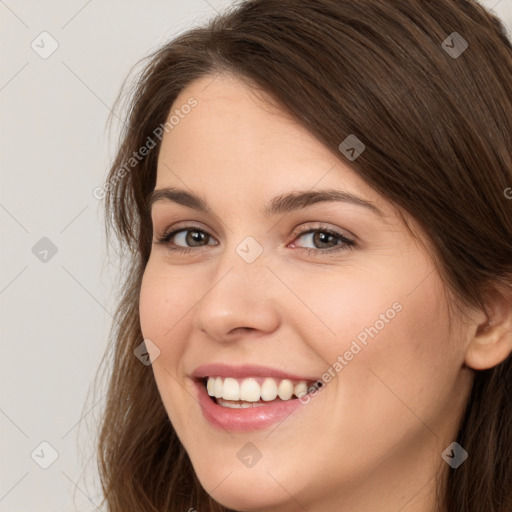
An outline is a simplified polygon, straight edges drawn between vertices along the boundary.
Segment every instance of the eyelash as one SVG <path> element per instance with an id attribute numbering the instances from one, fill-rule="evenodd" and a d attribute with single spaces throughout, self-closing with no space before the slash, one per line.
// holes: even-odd
<path id="1" fill-rule="evenodd" d="M 352 249 L 356 248 L 356 243 L 342 234 L 329 228 L 321 226 L 317 228 L 300 230 L 295 231 L 292 235 L 294 239 L 301 236 L 312 233 L 319 232 L 330 235 L 341 242 L 334 247 L 325 249 L 297 248 L 307 251 L 307 255 L 313 255 L 329 253 L 330 254 Z M 158 238 L 158 240 L 154 244 L 168 246 L 168 250 L 187 254 L 194 250 L 199 249 L 206 246 L 190 247 L 184 247 L 178 246 L 170 247 L 170 241 L 173 236 L 183 231 L 192 231 L 202 233 L 208 236 L 212 236 L 208 232 L 195 226 L 186 226 L 170 232 L 166 232 Z"/>

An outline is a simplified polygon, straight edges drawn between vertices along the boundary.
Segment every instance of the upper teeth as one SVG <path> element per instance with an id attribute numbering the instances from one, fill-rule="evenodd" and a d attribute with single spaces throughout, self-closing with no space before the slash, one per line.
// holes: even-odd
<path id="1" fill-rule="evenodd" d="M 242 379 L 215 377 L 208 377 L 207 384 L 207 390 L 209 395 L 226 400 L 256 402 L 260 400 L 269 401 L 276 399 L 277 395 L 281 400 L 289 400 L 294 395 L 299 398 L 307 393 L 307 385 L 306 381 L 300 381 L 294 384 L 290 379 L 283 379 L 265 378 L 260 385 L 255 378 L 248 378 Z"/>

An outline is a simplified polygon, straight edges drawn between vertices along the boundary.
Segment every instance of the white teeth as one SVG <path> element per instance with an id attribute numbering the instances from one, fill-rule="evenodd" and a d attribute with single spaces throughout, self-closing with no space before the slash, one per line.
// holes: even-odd
<path id="1" fill-rule="evenodd" d="M 243 379 L 240 389 L 240 394 L 239 399 L 244 401 L 255 402 L 259 401 L 261 397 L 261 387 L 255 379 L 251 378 Z"/>
<path id="2" fill-rule="evenodd" d="M 278 389 L 278 393 L 279 397 L 283 400 L 287 400 L 290 399 L 293 393 L 293 385 L 291 381 L 287 379 L 283 379 L 279 385 Z"/>
<path id="3" fill-rule="evenodd" d="M 293 392 L 296 397 L 300 398 L 304 395 L 307 394 L 307 386 L 306 382 L 299 382 L 299 383 L 295 385 L 294 390 Z"/>
<path id="4" fill-rule="evenodd" d="M 261 387 L 261 399 L 265 401 L 269 401 L 274 400 L 277 396 L 277 386 L 275 380 L 272 378 L 266 378 L 263 383 Z"/>
<path id="5" fill-rule="evenodd" d="M 232 378 L 225 378 L 224 380 L 223 387 L 222 398 L 226 400 L 233 400 L 237 401 L 240 400 L 240 396 L 239 385 L 236 379 Z"/>
<path id="6" fill-rule="evenodd" d="M 222 407 L 235 408 L 248 408 L 264 406 L 265 404 L 257 402 L 234 401 L 225 401 L 221 398 L 220 397 L 217 401 L 218 404 L 224 406 Z"/>
<path id="7" fill-rule="evenodd" d="M 219 404 L 227 407 L 240 408 L 250 407 L 261 401 L 274 401 L 277 397 L 284 401 L 291 399 L 292 396 L 299 398 L 307 393 L 307 385 L 306 381 L 301 381 L 294 384 L 291 380 L 287 379 L 277 380 L 270 377 L 265 378 L 260 386 L 255 378 L 238 379 L 230 377 L 208 377 L 206 386 L 209 396 L 217 398 Z"/>
<path id="8" fill-rule="evenodd" d="M 215 389 L 216 379 L 210 378 L 207 381 L 207 389 L 209 396 L 215 396 Z"/>
<path id="9" fill-rule="evenodd" d="M 214 394 L 215 398 L 221 398 L 223 394 L 223 381 L 221 377 L 217 377 L 215 381 Z"/>

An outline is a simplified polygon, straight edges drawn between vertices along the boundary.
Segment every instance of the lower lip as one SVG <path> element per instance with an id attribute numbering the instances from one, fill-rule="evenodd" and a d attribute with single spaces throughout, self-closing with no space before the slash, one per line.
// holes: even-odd
<path id="1" fill-rule="evenodd" d="M 290 415 L 305 405 L 298 399 L 293 399 L 286 401 L 273 402 L 266 405 L 247 408 L 231 408 L 221 406 L 214 402 L 207 392 L 205 386 L 202 382 L 194 381 L 197 391 L 199 402 L 204 416 L 210 424 L 218 429 L 230 431 L 247 431 L 263 429 L 272 425 L 283 421 Z"/>

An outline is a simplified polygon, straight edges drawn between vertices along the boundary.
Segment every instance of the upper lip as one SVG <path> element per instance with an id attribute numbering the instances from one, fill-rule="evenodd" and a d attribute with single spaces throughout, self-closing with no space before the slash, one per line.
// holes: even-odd
<path id="1" fill-rule="evenodd" d="M 198 367 L 192 372 L 191 377 L 196 379 L 200 379 L 212 376 L 241 378 L 254 377 L 271 377 L 281 379 L 287 379 L 299 381 L 316 382 L 317 377 L 306 376 L 302 375 L 294 374 L 277 369 L 258 365 L 239 365 L 233 366 L 222 363 L 211 363 L 202 365 Z"/>

